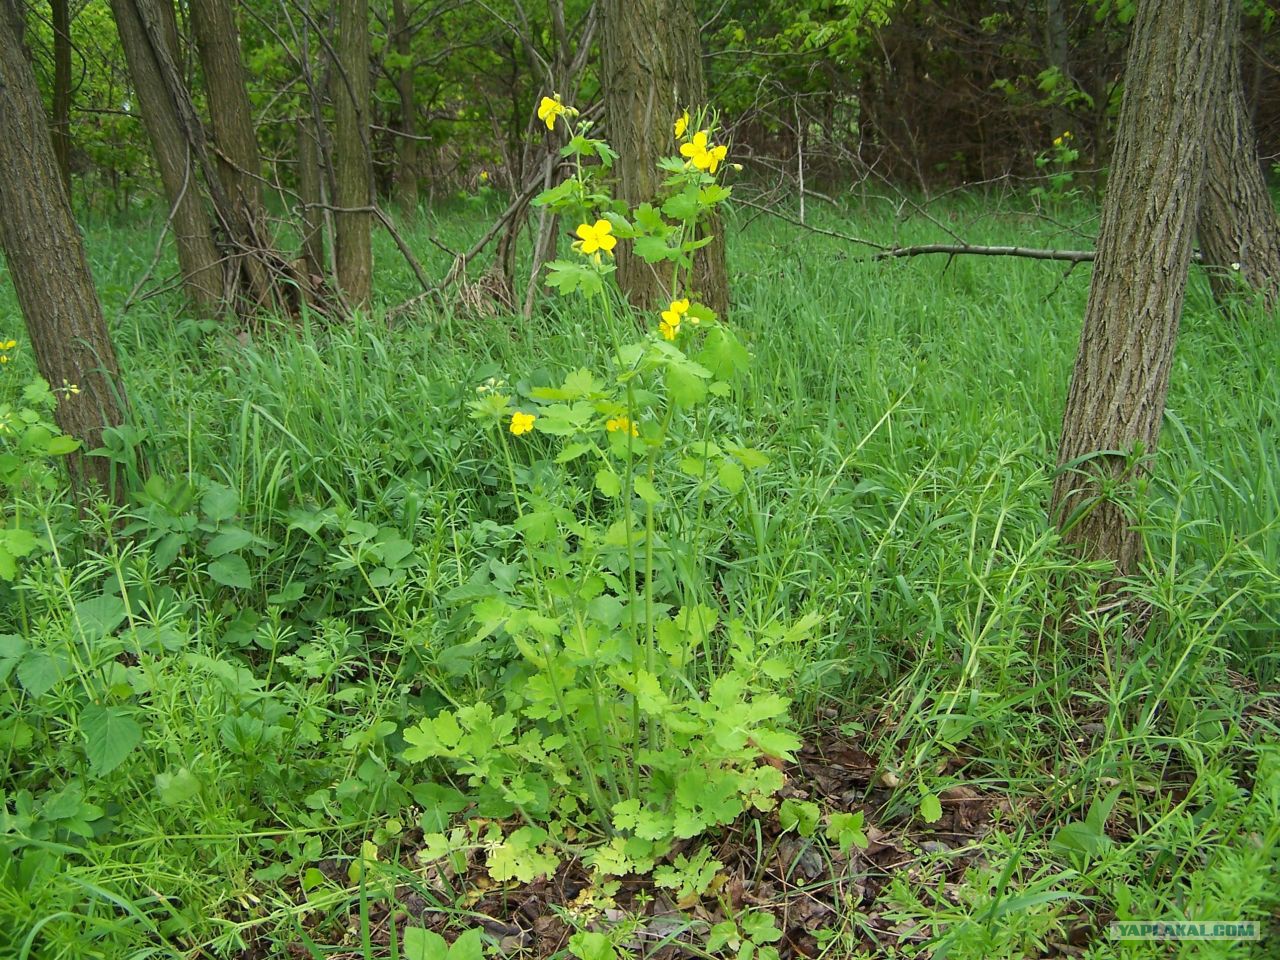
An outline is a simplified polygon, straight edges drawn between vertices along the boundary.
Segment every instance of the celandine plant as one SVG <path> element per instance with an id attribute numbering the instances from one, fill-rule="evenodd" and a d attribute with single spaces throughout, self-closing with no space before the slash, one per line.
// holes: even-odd
<path id="1" fill-rule="evenodd" d="M 474 640 L 509 644 L 515 659 L 497 701 L 486 700 L 441 713 L 404 730 L 409 761 L 442 760 L 467 779 L 482 814 L 501 817 L 518 813 L 529 825 L 493 842 L 487 862 L 495 879 L 527 879 L 555 868 L 560 851 L 573 850 L 606 876 L 648 871 L 678 841 L 731 821 L 748 809 L 769 810 L 784 779 L 780 767 L 799 743 L 789 726 L 789 700 L 772 690 L 788 673 L 777 647 L 800 641 L 817 618 L 761 638 L 718 609 L 704 568 L 712 511 L 745 498 L 748 473 L 768 465 L 766 456 L 714 432 L 749 357 L 733 331 L 697 298 L 692 286 L 694 253 L 712 240 L 701 227 L 732 192 L 716 180 L 728 150 L 714 143 L 714 124 L 695 123 L 686 111 L 674 124 L 680 154 L 663 160 L 661 196 L 632 210 L 610 196 L 606 183 L 615 154 L 559 98 L 546 97 L 538 110 L 541 120 L 568 124 L 576 174 L 536 199 L 553 212 L 576 223 L 574 256 L 549 263 L 547 284 L 579 299 L 578 315 L 613 346 L 609 370 L 576 369 L 558 386 L 534 389 L 518 404 L 499 381 L 486 385 L 471 406 L 473 417 L 494 431 L 507 471 L 522 548 L 518 575 L 473 604 Z M 622 242 L 671 280 L 668 305 L 637 324 L 612 283 L 614 252 Z"/>
<path id="2" fill-rule="evenodd" d="M 22 514 L 22 499 L 39 495 L 51 497 L 58 487 L 57 459 L 79 449 L 80 441 L 61 433 L 50 418 L 56 403 L 55 393 L 43 379 L 35 377 L 24 386 L 17 401 L 5 399 L 5 393 L 0 391 L 0 580 L 13 581 L 17 575 L 19 561 L 37 551 L 41 541 L 29 518 Z M 0 375 L 8 373 L 18 345 L 15 339 L 0 339 Z M 79 386 L 64 381 L 57 393 L 79 393 Z"/>

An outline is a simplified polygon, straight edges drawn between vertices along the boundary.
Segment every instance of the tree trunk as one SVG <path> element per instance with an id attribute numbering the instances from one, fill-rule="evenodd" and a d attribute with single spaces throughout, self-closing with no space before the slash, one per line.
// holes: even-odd
<path id="1" fill-rule="evenodd" d="M 370 299 L 372 275 L 371 231 L 373 216 L 371 210 L 371 162 L 369 144 L 368 114 L 370 103 L 368 0 L 338 0 L 336 57 L 338 61 L 333 76 L 333 98 L 335 109 L 335 150 L 336 253 L 337 282 L 352 305 L 364 304 Z"/>
<path id="2" fill-rule="evenodd" d="M 1243 286 L 1261 293 L 1269 309 L 1280 303 L 1280 223 L 1259 160 L 1257 141 L 1245 97 L 1240 52 L 1240 24 L 1238 20 L 1231 25 L 1228 66 L 1211 116 L 1205 174 L 1198 225 L 1202 254 L 1215 298 L 1222 303 Z"/>
<path id="3" fill-rule="evenodd" d="M 1079 544 L 1085 557 L 1112 559 L 1121 575 L 1135 570 L 1141 555 L 1141 534 L 1130 526 L 1117 496 L 1117 486 L 1148 467 L 1162 420 L 1202 184 L 1210 116 L 1228 59 L 1229 25 L 1239 14 L 1238 0 L 1140 0 L 1134 22 L 1110 181 L 1102 212 L 1096 261 L 1062 429 L 1052 510 L 1068 542 Z"/>
<path id="4" fill-rule="evenodd" d="M 246 87 L 237 28 L 228 0 L 190 0 L 192 26 L 206 85 L 207 100 L 216 151 L 216 168 L 223 189 L 234 211 L 234 220 L 242 247 L 247 251 L 256 251 L 268 245 L 260 182 L 261 164 L 251 107 Z M 262 263 L 251 252 L 237 258 L 244 273 L 243 284 L 256 308 L 268 302 L 271 282 Z"/>
<path id="5" fill-rule="evenodd" d="M 110 461 L 86 455 L 101 444 L 102 429 L 122 423 L 126 401 L 116 359 L 67 194 L 63 186 L 34 74 L 18 39 L 17 12 L 11 0 L 0 3 L 0 240 L 40 373 L 59 394 L 55 416 L 60 428 L 83 443 L 81 450 L 68 461 L 78 497 L 88 496 L 87 482 L 110 490 Z"/>
<path id="6" fill-rule="evenodd" d="M 299 117 L 297 124 L 298 189 L 302 207 L 301 213 L 302 227 L 302 252 L 308 275 L 322 277 L 326 275 L 324 252 L 322 170 L 321 154 L 313 121 L 309 115 Z"/>
<path id="7" fill-rule="evenodd" d="M 706 106 L 698 27 L 690 0 L 604 0 L 601 60 L 608 138 L 619 155 L 616 165 L 620 198 L 633 205 L 654 199 L 662 178 L 655 165 L 660 158 L 677 153 L 672 124 L 683 109 Z M 670 290 L 669 276 L 620 247 L 617 252 L 617 282 L 633 304 L 643 309 L 665 306 Z M 698 253 L 695 272 L 696 297 L 722 314 L 727 308 L 727 281 L 724 257 L 724 239 L 718 222 L 708 225 L 716 240 Z"/>
<path id="8" fill-rule="evenodd" d="M 410 217 L 416 213 L 419 201 L 418 180 L 417 112 L 412 61 L 410 25 L 403 0 L 393 0 L 393 22 L 395 51 L 402 60 L 397 80 L 401 136 L 397 140 L 396 198 L 403 215 Z"/>
<path id="9" fill-rule="evenodd" d="M 199 311 L 206 315 L 214 315 L 222 309 L 224 288 L 221 259 L 201 197 L 197 159 L 193 155 L 177 109 L 171 98 L 160 64 L 134 0 L 110 0 L 134 90 L 171 210 L 171 220 L 184 287 Z M 176 28 L 171 7 L 161 4 L 168 13 L 165 33 L 170 46 L 168 53 L 173 59 L 176 48 Z"/>
<path id="10" fill-rule="evenodd" d="M 69 0 L 50 0 L 53 48 L 53 73 L 51 137 L 56 161 L 68 198 L 72 197 L 71 163 L 70 111 L 72 92 Z"/>

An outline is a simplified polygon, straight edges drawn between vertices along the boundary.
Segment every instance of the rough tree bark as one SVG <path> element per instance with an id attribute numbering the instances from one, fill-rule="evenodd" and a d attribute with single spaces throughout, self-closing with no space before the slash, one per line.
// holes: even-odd
<path id="1" fill-rule="evenodd" d="M 170 97 L 161 68 L 134 0 L 111 0 L 111 5 L 134 90 L 172 214 L 171 220 L 184 287 L 193 303 L 202 314 L 214 315 L 222 309 L 224 288 L 221 257 L 214 240 L 211 222 L 202 204 L 197 160 L 193 155 L 177 110 Z M 176 50 L 176 27 L 171 6 L 162 3 L 161 8 L 168 13 L 165 32 L 171 58 Z"/>
<path id="2" fill-rule="evenodd" d="M 620 157 L 616 163 L 620 197 L 632 205 L 653 199 L 661 182 L 655 163 L 662 157 L 676 153 L 672 123 L 684 108 L 698 109 L 706 104 L 698 26 L 690 0 L 604 0 L 602 7 L 601 72 L 604 83 L 607 136 Z M 618 247 L 617 282 L 635 306 L 648 309 L 663 305 L 669 294 L 669 281 L 658 269 Z M 717 238 L 700 253 L 695 267 L 695 293 L 705 303 L 723 314 L 728 301 L 723 238 L 718 222 L 707 227 Z"/>
<path id="3" fill-rule="evenodd" d="M 323 277 L 327 272 L 324 257 L 324 225 L 323 218 L 322 157 L 313 120 L 309 114 L 298 118 L 297 125 L 298 190 L 301 203 L 302 253 L 308 275 Z"/>
<path id="4" fill-rule="evenodd" d="M 397 138 L 396 199 L 403 216 L 413 216 L 419 204 L 418 175 L 417 108 L 415 98 L 411 43 L 412 32 L 404 0 L 393 0 L 393 18 L 394 48 L 401 62 L 396 84 L 399 101 L 399 131 L 402 135 Z"/>
<path id="5" fill-rule="evenodd" d="M 371 165 L 368 118 L 370 102 L 368 0 L 338 0 L 336 56 L 338 61 L 332 79 L 335 116 L 335 137 L 334 141 L 336 256 L 337 281 L 350 303 L 357 306 L 370 300 L 372 286 L 371 211 Z"/>
<path id="6" fill-rule="evenodd" d="M 1111 176 L 1103 208 L 1097 256 L 1063 423 L 1052 508 L 1067 541 L 1079 544 L 1085 557 L 1112 559 L 1121 575 L 1134 571 L 1141 556 L 1141 536 L 1128 522 L 1113 488 L 1145 468 L 1158 439 L 1185 288 L 1195 221 L 1203 179 L 1210 115 L 1229 57 L 1229 26 L 1239 15 L 1238 0 L 1139 0 L 1133 27 Z M 1140 447 L 1144 460 L 1135 463 L 1132 456 Z"/>
<path id="7" fill-rule="evenodd" d="M 1202 256 L 1216 300 L 1224 302 L 1243 285 L 1262 294 L 1268 308 L 1280 304 L 1280 223 L 1260 165 L 1257 141 L 1245 96 L 1240 51 L 1240 23 L 1238 19 L 1232 25 L 1227 48 L 1229 59 L 1211 116 L 1205 176 L 1198 225 Z"/>
<path id="8" fill-rule="evenodd" d="M 72 92 L 69 0 L 50 0 L 53 49 L 52 122 L 50 131 L 56 160 L 68 197 L 72 197 L 70 114 Z"/>
<path id="9" fill-rule="evenodd" d="M 41 375 L 59 392 L 55 416 L 61 429 L 82 441 L 82 449 L 69 459 L 77 495 L 84 499 L 91 483 L 110 490 L 110 463 L 105 458 L 88 457 L 85 452 L 101 446 L 102 429 L 121 424 L 125 411 L 125 398 L 116 359 L 67 195 L 61 180 L 36 79 L 17 36 L 19 11 L 13 0 L 0 0 L 0 240 Z M 78 386 L 78 392 L 60 389 L 65 384 Z"/>

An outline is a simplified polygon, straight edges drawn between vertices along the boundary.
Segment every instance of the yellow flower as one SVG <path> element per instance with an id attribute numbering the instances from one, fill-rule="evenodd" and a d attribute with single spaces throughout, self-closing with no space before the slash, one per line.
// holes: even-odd
<path id="1" fill-rule="evenodd" d="M 487 182 L 489 178 L 488 170 L 482 170 L 479 175 L 480 182 Z"/>
<path id="2" fill-rule="evenodd" d="M 660 330 L 665 339 L 672 341 L 676 338 L 680 328 L 682 316 L 688 312 L 691 302 L 687 299 L 672 301 L 668 310 L 661 312 Z"/>
<path id="3" fill-rule="evenodd" d="M 638 426 L 625 415 L 607 420 L 606 425 L 607 432 L 629 431 L 633 437 L 638 437 Z"/>
<path id="4" fill-rule="evenodd" d="M 62 387 L 57 391 L 66 394 L 77 395 L 81 392 L 78 385 L 70 383 L 67 379 L 63 378 L 62 381 Z"/>
<path id="5" fill-rule="evenodd" d="M 551 97 L 545 97 L 541 99 L 537 114 L 539 120 L 545 122 L 548 130 L 553 130 L 556 118 L 571 113 L 570 109 L 564 105 L 558 94 Z"/>
<path id="6" fill-rule="evenodd" d="M 723 145 L 710 145 L 709 140 L 709 132 L 700 130 L 690 141 L 682 145 L 680 149 L 681 155 L 687 158 L 699 169 L 714 174 L 717 168 L 727 155 L 727 147 Z"/>
<path id="7" fill-rule="evenodd" d="M 688 128 L 691 121 L 689 112 L 687 109 L 674 121 L 674 133 L 676 138 L 683 137 Z"/>
<path id="8" fill-rule="evenodd" d="M 509 429 L 512 434 L 518 436 L 530 432 L 536 419 L 536 415 L 524 413 L 518 411 L 512 414 Z"/>
<path id="9" fill-rule="evenodd" d="M 5 341 L 0 341 L 0 364 L 6 364 L 10 361 L 7 351 L 13 350 L 17 345 L 17 340 L 10 339 Z"/>
<path id="10" fill-rule="evenodd" d="M 612 225 L 607 220 L 599 219 L 593 224 L 581 223 L 576 230 L 576 235 L 580 240 L 573 245 L 584 254 L 592 254 L 599 250 L 610 254 L 617 244 L 617 239 L 611 235 Z"/>

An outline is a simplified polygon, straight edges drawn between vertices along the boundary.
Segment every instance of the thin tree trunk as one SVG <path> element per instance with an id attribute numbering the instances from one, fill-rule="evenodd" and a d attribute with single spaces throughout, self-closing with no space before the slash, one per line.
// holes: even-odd
<path id="1" fill-rule="evenodd" d="M 324 253 L 323 206 L 321 154 L 313 121 L 309 114 L 298 118 L 297 126 L 298 189 L 302 205 L 302 250 L 308 276 L 326 276 Z"/>
<path id="2" fill-rule="evenodd" d="M 399 109 L 401 135 L 397 141 L 396 198 L 403 215 L 411 217 L 416 213 L 419 201 L 418 175 L 417 107 L 415 97 L 410 25 L 403 0 L 393 0 L 394 47 L 402 62 L 397 79 L 397 90 L 400 102 Z"/>
<path id="3" fill-rule="evenodd" d="M 82 442 L 82 448 L 69 459 L 73 482 L 82 501 L 88 494 L 88 483 L 110 489 L 110 461 L 86 455 L 101 444 L 102 429 L 121 424 L 125 411 L 125 399 L 116 359 L 67 194 L 63 186 L 34 74 L 18 39 L 17 12 L 11 0 L 3 0 L 0 11 L 0 240 L 40 373 L 59 394 L 55 417 L 61 429 Z"/>
<path id="4" fill-rule="evenodd" d="M 1205 178 L 1198 223 L 1198 229 L 1203 258 L 1216 300 L 1223 303 L 1242 286 L 1261 293 L 1268 308 L 1280 303 L 1280 223 L 1260 165 L 1256 136 L 1245 99 L 1240 51 L 1240 24 L 1238 20 L 1230 26 L 1229 63 L 1211 116 Z"/>
<path id="5" fill-rule="evenodd" d="M 695 110 L 706 105 L 698 27 L 690 0 L 604 0 L 601 49 L 607 135 L 619 158 L 616 164 L 620 198 L 633 205 L 653 199 L 662 180 L 655 164 L 662 157 L 677 153 L 672 124 L 685 107 Z M 617 259 L 619 285 L 635 305 L 648 310 L 664 304 L 670 289 L 670 276 L 619 247 Z M 718 223 L 708 226 L 717 239 L 698 254 L 695 272 L 695 295 L 709 306 L 723 314 L 728 301 L 723 236 Z"/>
<path id="6" fill-rule="evenodd" d="M 51 136 L 56 160 L 68 197 L 72 197 L 71 166 L 70 108 L 72 94 L 70 20 L 68 0 L 50 0 L 51 11 L 54 71 L 53 75 Z"/>
<path id="7" fill-rule="evenodd" d="M 211 223 L 201 200 L 198 166 L 145 27 L 133 0 L 111 0 L 111 5 L 134 89 L 171 210 L 171 220 L 184 287 L 199 311 L 209 316 L 220 312 L 224 302 L 224 285 L 220 254 L 214 241 Z M 176 45 L 176 24 L 172 24 L 172 42 L 169 52 L 172 58 Z M 172 23 L 172 7 L 166 8 Z"/>
<path id="8" fill-rule="evenodd" d="M 1132 527 L 1116 495 L 1124 482 L 1147 469 L 1159 435 L 1191 253 L 1193 231 L 1203 179 L 1210 115 L 1229 56 L 1226 44 L 1232 19 L 1239 16 L 1238 0 L 1140 0 L 1134 21 L 1112 172 L 1103 208 L 1097 253 L 1079 348 L 1064 416 L 1052 508 L 1067 541 L 1079 544 L 1085 557 L 1111 559 L 1122 575 L 1134 571 L 1141 557 L 1141 533 Z"/>
<path id="9" fill-rule="evenodd" d="M 338 0 L 336 56 L 338 60 L 332 79 L 335 111 L 335 149 L 336 252 L 337 282 L 353 306 L 365 303 L 371 298 L 372 276 L 371 232 L 373 217 L 371 210 L 371 165 L 368 121 L 370 102 L 368 0 Z"/>

